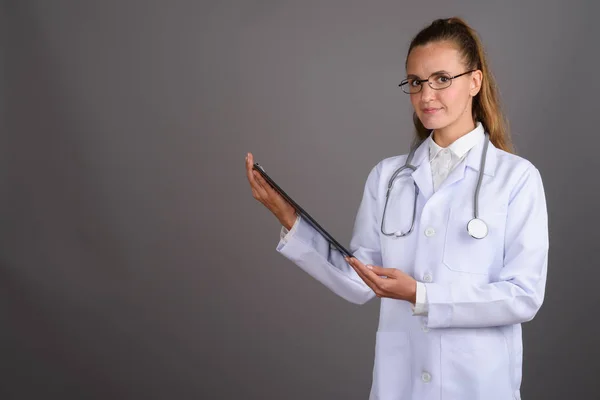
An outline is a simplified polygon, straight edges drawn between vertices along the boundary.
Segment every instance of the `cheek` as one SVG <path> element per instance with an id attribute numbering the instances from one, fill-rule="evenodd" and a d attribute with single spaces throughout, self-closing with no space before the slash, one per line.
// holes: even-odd
<path id="1" fill-rule="evenodd" d="M 454 89 L 452 90 L 446 90 L 442 91 L 438 97 L 439 100 L 443 105 L 450 112 L 460 112 L 464 107 L 469 99 L 469 95 L 468 88 L 455 87 L 451 87 L 447 89 Z"/>

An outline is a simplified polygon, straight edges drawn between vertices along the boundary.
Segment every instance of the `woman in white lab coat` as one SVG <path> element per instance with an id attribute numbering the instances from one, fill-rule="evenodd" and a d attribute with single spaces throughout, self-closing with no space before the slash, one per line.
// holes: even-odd
<path id="1" fill-rule="evenodd" d="M 520 399 L 523 354 L 521 324 L 533 319 L 544 300 L 549 240 L 545 197 L 540 174 L 532 163 L 512 153 L 510 140 L 499 105 L 497 90 L 481 44 L 475 32 L 460 18 L 435 21 L 417 34 L 410 45 L 406 61 L 406 78 L 399 86 L 411 97 L 418 144 L 409 163 L 415 169 L 405 169 L 396 177 L 387 200 L 388 185 L 395 171 L 406 164 L 408 155 L 387 158 L 378 163 L 369 174 L 355 221 L 350 248 L 355 258 L 346 259 L 315 230 L 252 169 L 253 159 L 250 153 L 246 159 L 247 174 L 254 197 L 270 209 L 283 225 L 278 251 L 337 294 L 351 302 L 362 304 L 376 296 L 381 298 L 380 317 L 376 338 L 374 370 L 370 399 L 387 400 L 497 400 Z M 484 226 L 467 227 L 476 210 Z"/>

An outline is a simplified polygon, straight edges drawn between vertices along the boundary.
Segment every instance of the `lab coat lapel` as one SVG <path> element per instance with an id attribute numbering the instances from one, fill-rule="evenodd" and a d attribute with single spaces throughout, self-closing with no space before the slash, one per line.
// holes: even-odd
<path id="1" fill-rule="evenodd" d="M 443 190 L 444 188 L 449 186 L 463 179 L 465 175 L 465 171 L 467 163 L 466 162 L 469 156 L 469 153 L 450 173 L 443 181 L 438 188 L 437 191 Z"/>
<path id="2" fill-rule="evenodd" d="M 465 177 L 465 172 L 468 167 L 479 173 L 483 147 L 486 140 L 482 139 L 471 149 L 463 160 L 459 163 L 442 183 L 438 189 L 439 191 L 461 180 Z M 494 176 L 496 165 L 496 149 L 490 141 L 488 145 L 484 175 Z"/>
<path id="3" fill-rule="evenodd" d="M 415 152 L 414 158 L 412 164 L 413 165 L 417 166 L 417 168 L 412 174 L 413 179 L 418 187 L 420 192 L 424 197 L 426 201 L 433 195 L 433 182 L 431 168 L 429 160 L 429 148 L 428 141 L 424 140 L 419 146 Z"/>

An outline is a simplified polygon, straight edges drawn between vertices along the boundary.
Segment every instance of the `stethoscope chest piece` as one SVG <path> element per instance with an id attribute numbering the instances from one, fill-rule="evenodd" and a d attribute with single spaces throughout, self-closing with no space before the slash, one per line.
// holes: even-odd
<path id="1" fill-rule="evenodd" d="M 470 236 L 476 239 L 482 239 L 486 237 L 488 233 L 488 228 L 486 223 L 482 220 L 478 218 L 472 218 L 467 225 L 467 230 Z"/>

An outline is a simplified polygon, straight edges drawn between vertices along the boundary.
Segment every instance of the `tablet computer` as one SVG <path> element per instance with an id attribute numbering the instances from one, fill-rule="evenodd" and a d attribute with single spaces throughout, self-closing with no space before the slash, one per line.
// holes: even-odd
<path id="1" fill-rule="evenodd" d="M 316 220 L 288 195 L 274 181 L 258 163 L 254 163 L 253 169 L 258 171 L 261 175 L 284 199 L 288 201 L 305 220 L 326 238 L 331 245 L 336 248 L 345 256 L 354 257 L 352 253 L 339 243 L 337 240 L 318 224 Z"/>

